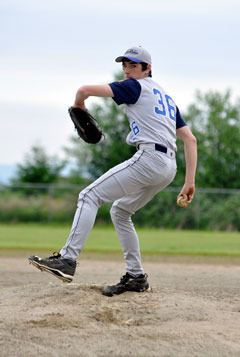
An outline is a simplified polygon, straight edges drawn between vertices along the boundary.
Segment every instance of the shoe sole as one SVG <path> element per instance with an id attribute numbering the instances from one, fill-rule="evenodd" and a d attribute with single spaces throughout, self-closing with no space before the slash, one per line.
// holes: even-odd
<path id="1" fill-rule="evenodd" d="M 72 282 L 73 278 L 69 275 L 65 274 L 62 272 L 56 269 L 51 269 L 33 260 L 29 259 L 29 263 L 33 265 L 35 267 L 41 271 L 44 271 L 49 273 L 66 283 L 68 283 Z"/>

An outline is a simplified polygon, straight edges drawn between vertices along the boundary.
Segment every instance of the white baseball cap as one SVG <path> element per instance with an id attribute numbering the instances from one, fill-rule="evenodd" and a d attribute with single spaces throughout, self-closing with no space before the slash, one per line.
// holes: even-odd
<path id="1" fill-rule="evenodd" d="M 120 56 L 115 59 L 116 62 L 121 62 L 125 59 L 127 58 L 128 59 L 131 61 L 138 63 L 143 62 L 149 64 L 153 63 L 152 62 L 151 59 L 151 55 L 149 54 L 147 50 L 146 50 L 140 46 L 135 46 L 130 48 L 123 54 L 125 55 Z"/>

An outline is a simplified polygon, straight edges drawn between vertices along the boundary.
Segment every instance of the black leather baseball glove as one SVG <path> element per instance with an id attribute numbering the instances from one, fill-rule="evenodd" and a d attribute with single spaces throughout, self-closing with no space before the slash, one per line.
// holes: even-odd
<path id="1" fill-rule="evenodd" d="M 70 116 L 73 122 L 79 136 L 81 138 L 86 142 L 89 143 L 94 144 L 98 143 L 101 139 L 103 135 L 103 134 L 98 125 L 96 121 L 91 115 L 89 112 L 78 107 L 70 107 L 68 110 Z"/>

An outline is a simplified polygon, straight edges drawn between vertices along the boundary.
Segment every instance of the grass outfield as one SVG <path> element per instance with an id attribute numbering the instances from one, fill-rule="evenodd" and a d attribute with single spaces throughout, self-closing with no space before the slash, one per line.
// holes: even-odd
<path id="1" fill-rule="evenodd" d="M 141 250 L 143 254 L 166 255 L 197 255 L 220 256 L 240 256 L 240 233 L 236 232 L 217 232 L 195 231 L 167 230 L 142 228 L 138 230 L 141 246 Z M 51 251 L 57 251 L 62 247 L 69 232 L 70 226 L 59 226 L 39 224 L 0 224 L 0 249 L 27 250 L 37 251 L 42 250 Z M 121 250 L 117 235 L 112 227 L 102 227 L 96 226 L 88 237 L 85 247 L 85 252 L 113 253 Z"/>

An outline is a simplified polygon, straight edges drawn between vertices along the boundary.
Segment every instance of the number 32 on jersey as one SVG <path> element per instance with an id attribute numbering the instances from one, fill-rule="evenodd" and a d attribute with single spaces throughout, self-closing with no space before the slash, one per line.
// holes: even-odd
<path id="1" fill-rule="evenodd" d="M 176 107 L 171 97 L 167 95 L 164 94 L 165 99 L 165 103 L 164 101 L 162 93 L 157 89 L 155 87 L 153 90 L 154 95 L 156 95 L 158 104 L 159 105 L 155 106 L 155 113 L 161 115 L 168 117 L 173 120 L 176 121 Z"/>

